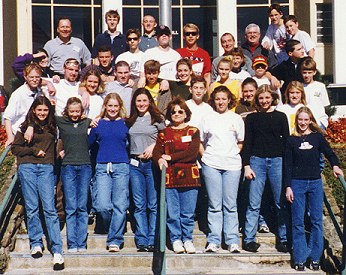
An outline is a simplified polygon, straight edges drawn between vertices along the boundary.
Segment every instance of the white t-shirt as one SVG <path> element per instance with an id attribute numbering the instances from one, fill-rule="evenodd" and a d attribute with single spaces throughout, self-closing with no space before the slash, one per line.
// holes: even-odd
<path id="1" fill-rule="evenodd" d="M 56 90 L 55 100 L 56 98 L 55 114 L 58 116 L 62 116 L 62 112 L 63 112 L 67 102 L 70 97 L 80 97 L 78 93 L 79 86 L 80 82 L 69 82 L 65 79 L 61 79 L 59 83 L 55 83 L 53 84 Z"/>
<path id="2" fill-rule="evenodd" d="M 205 151 L 202 158 L 203 163 L 215 169 L 230 170 L 240 170 L 242 166 L 240 154 L 240 150 L 237 143 L 244 140 L 244 123 L 241 116 L 229 110 L 226 113 L 220 114 L 215 111 L 203 119 L 200 130 L 201 136 L 201 140 L 205 146 Z"/>
<path id="3" fill-rule="evenodd" d="M 229 74 L 229 78 L 232 80 L 237 80 L 241 82 L 242 82 L 247 78 L 252 76 L 248 73 L 248 72 L 244 70 L 240 70 L 240 72 L 236 73 L 232 71 Z"/>
<path id="4" fill-rule="evenodd" d="M 137 78 L 139 77 L 140 69 L 140 63 L 143 57 L 144 53 L 141 51 L 135 53 L 131 53 L 130 50 L 119 55 L 118 56 L 115 61 L 115 63 L 119 62 L 120 61 L 125 61 L 129 64 L 130 68 L 130 71 L 132 78 Z"/>
<path id="5" fill-rule="evenodd" d="M 187 106 L 188 106 L 192 113 L 190 120 L 188 123 L 188 125 L 196 127 L 199 129 L 200 129 L 203 119 L 208 116 L 213 112 L 214 112 L 211 106 L 203 101 L 201 104 L 197 105 L 194 100 L 190 99 L 186 101 Z"/>
<path id="6" fill-rule="evenodd" d="M 302 103 L 293 106 L 289 104 L 284 104 L 280 106 L 277 107 L 277 110 L 282 112 L 286 114 L 288 122 L 289 129 L 291 135 L 294 131 L 295 127 L 295 121 L 296 113 L 298 109 L 304 106 Z"/>
<path id="7" fill-rule="evenodd" d="M 309 51 L 314 48 L 315 48 L 315 45 L 310 36 L 307 32 L 299 30 L 292 38 L 293 39 L 297 40 L 301 43 L 303 47 L 305 52 L 305 56 L 307 56 Z"/>
<path id="8" fill-rule="evenodd" d="M 322 82 L 315 81 L 309 84 L 304 84 L 305 96 L 306 96 L 307 106 L 310 108 L 314 115 L 314 116 L 320 126 L 322 124 L 325 129 L 328 125 L 328 117 L 325 112 L 325 108 L 323 107 L 330 105 L 330 103 L 327 91 L 325 86 Z"/>
<path id="9" fill-rule="evenodd" d="M 93 119 L 95 119 L 98 115 L 99 117 L 102 108 L 103 102 L 103 98 L 100 96 L 102 95 L 94 94 L 89 96 L 90 100 L 89 106 L 86 110 L 85 108 L 85 114 L 88 118 Z"/>
<path id="10" fill-rule="evenodd" d="M 160 66 L 160 71 L 159 78 L 167 80 L 176 81 L 176 65 L 177 61 L 181 59 L 181 57 L 179 53 L 169 47 L 167 52 L 163 50 L 158 46 L 153 48 L 152 48 L 145 51 L 140 67 L 140 72 L 144 72 L 144 63 L 149 60 L 155 60 L 160 62 L 161 68 Z"/>

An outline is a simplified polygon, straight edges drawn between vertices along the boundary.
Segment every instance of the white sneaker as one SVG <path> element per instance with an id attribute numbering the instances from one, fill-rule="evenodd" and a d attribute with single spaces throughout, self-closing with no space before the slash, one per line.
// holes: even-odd
<path id="1" fill-rule="evenodd" d="M 54 264 L 53 267 L 54 270 L 63 270 L 64 268 L 64 259 L 62 255 L 63 254 L 58 253 L 54 253 L 53 264 Z"/>
<path id="2" fill-rule="evenodd" d="M 109 247 L 109 252 L 119 252 L 120 251 L 120 247 L 118 245 L 114 244 L 110 244 Z"/>
<path id="3" fill-rule="evenodd" d="M 174 253 L 179 254 L 183 253 L 185 250 L 183 246 L 183 244 L 181 240 L 177 240 L 173 242 L 173 245 L 172 243 Z"/>
<path id="4" fill-rule="evenodd" d="M 261 225 L 260 226 L 260 227 L 258 231 L 260 233 L 269 233 L 270 231 L 270 230 L 267 224 L 263 224 Z"/>
<path id="5" fill-rule="evenodd" d="M 87 252 L 87 249 L 83 247 L 84 248 L 78 248 L 78 252 L 84 253 Z"/>
<path id="6" fill-rule="evenodd" d="M 205 248 L 205 252 L 217 252 L 219 250 L 219 246 L 213 243 L 209 243 L 206 249 Z"/>
<path id="7" fill-rule="evenodd" d="M 230 244 L 232 245 L 228 246 L 228 251 L 229 249 L 230 253 L 240 253 L 240 249 L 238 244 Z"/>
<path id="8" fill-rule="evenodd" d="M 68 251 L 68 253 L 77 253 L 78 252 L 77 248 L 70 248 L 66 251 Z"/>
<path id="9" fill-rule="evenodd" d="M 197 253 L 196 252 L 196 250 L 194 245 L 192 241 L 190 240 L 184 242 L 184 246 L 186 253 L 191 254 Z"/>
<path id="10" fill-rule="evenodd" d="M 31 251 L 31 256 L 34 258 L 39 258 L 43 256 L 42 247 L 40 246 L 36 246 L 32 248 Z"/>

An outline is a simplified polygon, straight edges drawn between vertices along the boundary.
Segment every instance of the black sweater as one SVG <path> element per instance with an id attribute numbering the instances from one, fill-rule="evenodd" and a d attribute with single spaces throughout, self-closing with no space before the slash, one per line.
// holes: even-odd
<path id="1" fill-rule="evenodd" d="M 283 113 L 275 110 L 272 112 L 262 112 L 252 113 L 248 115 L 245 121 L 245 134 L 244 145 L 242 153 L 243 166 L 249 165 L 251 156 L 255 156 L 263 158 L 282 157 L 284 152 L 284 145 L 289 134 L 288 124 L 286 115 Z"/>
<path id="2" fill-rule="evenodd" d="M 321 178 L 320 163 L 320 154 L 323 153 L 332 166 L 339 166 L 339 162 L 337 157 L 321 133 L 312 133 L 306 136 L 290 136 L 287 141 L 284 158 L 284 182 L 286 187 L 291 186 L 291 179 L 317 179 Z"/>

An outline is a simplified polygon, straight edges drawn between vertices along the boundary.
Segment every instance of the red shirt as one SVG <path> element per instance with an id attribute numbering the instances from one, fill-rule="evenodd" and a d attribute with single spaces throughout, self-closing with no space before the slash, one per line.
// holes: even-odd
<path id="1" fill-rule="evenodd" d="M 182 57 L 191 60 L 193 65 L 193 70 L 196 76 L 197 75 L 203 76 L 207 73 L 211 72 L 211 61 L 208 52 L 198 47 L 197 50 L 189 50 L 186 48 L 181 48 L 176 50 L 181 56 Z"/>

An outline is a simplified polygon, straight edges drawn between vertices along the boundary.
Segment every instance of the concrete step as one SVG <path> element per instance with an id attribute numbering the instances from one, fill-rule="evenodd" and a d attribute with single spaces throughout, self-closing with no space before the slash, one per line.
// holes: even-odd
<path id="1" fill-rule="evenodd" d="M 88 238 L 88 250 L 102 250 L 106 248 L 106 243 L 107 235 L 103 235 L 91 233 L 89 233 Z M 17 234 L 15 249 L 16 252 L 22 252 L 27 253 L 30 249 L 29 242 L 27 234 Z M 272 245 L 274 248 L 275 244 L 275 235 L 271 233 L 257 233 L 257 241 L 262 244 Z M 207 242 L 206 236 L 203 232 L 193 234 L 193 240 L 196 247 L 204 248 Z M 124 248 L 134 248 L 135 246 L 134 234 L 132 232 L 128 232 L 124 234 Z M 63 247 L 65 251 L 67 251 L 66 240 L 66 235 L 64 231 L 62 233 Z M 240 233 L 240 239 L 242 236 Z M 46 244 L 45 240 L 44 242 L 45 246 Z"/>

